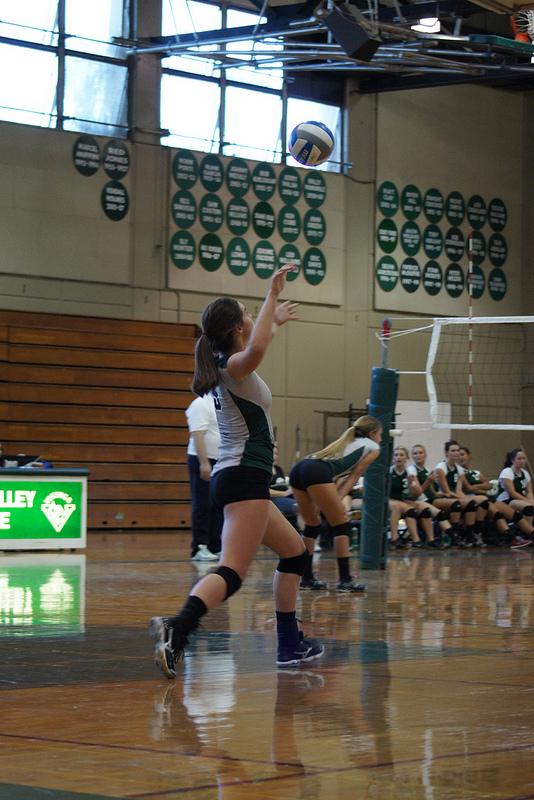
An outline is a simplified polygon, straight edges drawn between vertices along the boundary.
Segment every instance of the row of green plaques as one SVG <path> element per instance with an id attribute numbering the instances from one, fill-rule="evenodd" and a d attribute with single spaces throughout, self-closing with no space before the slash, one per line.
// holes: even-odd
<path id="1" fill-rule="evenodd" d="M 210 193 L 203 196 L 198 205 L 192 193 L 187 190 L 181 190 L 175 193 L 171 203 L 171 214 L 176 225 L 183 230 L 193 226 L 198 218 L 204 229 L 210 232 L 217 232 L 225 222 L 227 227 L 235 236 L 241 236 L 247 233 L 251 224 L 256 235 L 262 239 L 269 239 L 277 229 L 284 241 L 293 242 L 303 233 L 309 244 L 318 245 L 323 242 L 327 231 L 326 221 L 320 210 L 309 209 L 302 220 L 299 210 L 294 206 L 286 205 L 276 214 L 271 205 L 265 201 L 259 201 L 251 210 L 244 199 L 234 197 L 228 203 L 225 209 L 222 201 L 218 195 Z"/>
<path id="2" fill-rule="evenodd" d="M 416 256 L 422 247 L 425 254 L 428 258 L 433 260 L 439 258 L 444 249 L 449 261 L 460 261 L 466 255 L 470 255 L 473 263 L 479 266 L 488 256 L 492 265 L 496 267 L 504 266 L 508 253 L 507 241 L 503 235 L 498 232 L 492 233 L 488 241 L 480 231 L 474 230 L 466 237 L 459 227 L 451 227 L 444 234 L 435 223 L 427 225 L 422 232 L 417 222 L 409 221 L 404 223 L 399 233 L 396 223 L 392 219 L 385 218 L 379 224 L 377 230 L 377 244 L 382 251 L 388 254 L 392 254 L 400 242 L 402 249 L 406 255 Z"/>
<path id="3" fill-rule="evenodd" d="M 264 162 L 257 163 L 252 172 L 248 162 L 240 158 L 232 158 L 225 167 L 223 162 L 218 156 L 211 154 L 204 156 L 200 162 L 191 150 L 180 150 L 175 153 L 172 163 L 173 180 L 180 189 L 188 190 L 195 186 L 199 180 L 206 191 L 215 193 L 225 184 L 233 197 L 243 197 L 252 189 L 258 200 L 269 201 L 277 190 L 285 204 L 294 206 L 303 194 L 306 203 L 313 208 L 319 208 L 326 199 L 327 185 L 321 172 L 307 171 L 302 181 L 300 171 L 292 167 L 286 167 L 281 170 L 277 178 L 275 171 L 271 164 Z"/>
<path id="4" fill-rule="evenodd" d="M 322 282 L 326 274 L 326 259 L 322 251 L 312 246 L 301 256 L 299 249 L 291 244 L 284 245 L 277 254 L 272 244 L 266 240 L 259 241 L 252 250 L 246 240 L 240 237 L 233 238 L 226 247 L 216 234 L 210 233 L 203 236 L 198 245 L 198 250 L 193 236 L 188 231 L 178 231 L 173 236 L 170 243 L 170 254 L 173 264 L 179 269 L 184 270 L 190 268 L 198 257 L 201 266 L 209 272 L 217 271 L 222 265 L 225 259 L 229 269 L 235 276 L 241 276 L 246 273 L 251 264 L 256 275 L 263 279 L 270 278 L 275 270 L 287 264 L 294 264 L 298 269 L 287 273 L 287 281 L 295 281 L 301 273 L 309 284 L 316 285 Z"/>
<path id="5" fill-rule="evenodd" d="M 414 184 L 406 185 L 400 194 L 394 183 L 385 180 L 380 186 L 377 192 L 377 206 L 384 217 L 393 217 L 401 209 L 406 219 L 414 221 L 423 212 L 429 223 L 437 223 L 445 216 L 451 226 L 457 227 L 463 223 L 466 218 L 469 225 L 475 230 L 480 230 L 487 222 L 494 231 L 499 232 L 505 228 L 507 221 L 507 211 L 505 203 L 499 198 L 494 198 L 487 204 L 480 195 L 474 194 L 467 200 L 457 191 L 450 192 L 446 198 L 437 188 L 430 188 L 423 194 Z"/>
<path id="6" fill-rule="evenodd" d="M 450 263 L 444 273 L 440 265 L 436 261 L 430 260 L 422 268 L 415 258 L 407 257 L 400 265 L 390 256 L 384 256 L 378 262 L 376 268 L 376 280 L 381 289 L 386 292 L 392 292 L 398 284 L 409 294 L 416 292 L 421 285 L 428 295 L 433 296 L 437 295 L 444 289 L 451 298 L 457 298 L 470 289 L 473 299 L 480 299 L 486 289 L 493 300 L 500 301 L 505 297 L 507 289 L 507 280 L 504 272 L 498 268 L 494 268 L 486 277 L 479 265 L 474 265 L 471 274 L 463 269 L 458 263 Z"/>

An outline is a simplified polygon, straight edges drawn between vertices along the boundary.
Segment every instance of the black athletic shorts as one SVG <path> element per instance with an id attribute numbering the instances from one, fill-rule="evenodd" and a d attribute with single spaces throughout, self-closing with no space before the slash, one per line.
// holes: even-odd
<path id="1" fill-rule="evenodd" d="M 270 500 L 269 486 L 272 475 L 265 470 L 246 466 L 226 467 L 214 474 L 210 482 L 211 497 L 214 503 L 222 510 L 226 504 L 255 499 L 265 499 Z"/>
<path id="2" fill-rule="evenodd" d="M 304 491 L 310 486 L 314 485 L 331 483 L 333 480 L 333 471 L 330 463 L 318 459 L 308 459 L 299 460 L 291 469 L 289 478 L 291 487 Z"/>

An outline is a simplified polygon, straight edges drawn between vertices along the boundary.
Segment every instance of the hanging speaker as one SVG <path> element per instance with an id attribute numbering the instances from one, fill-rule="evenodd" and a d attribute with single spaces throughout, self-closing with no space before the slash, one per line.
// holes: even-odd
<path id="1" fill-rule="evenodd" d="M 349 56 L 356 59 L 364 61 L 370 61 L 379 46 L 381 42 L 368 34 L 362 26 L 358 24 L 354 18 L 349 13 L 342 13 L 336 6 L 334 9 L 322 18 L 322 22 L 328 27 L 336 41 Z"/>

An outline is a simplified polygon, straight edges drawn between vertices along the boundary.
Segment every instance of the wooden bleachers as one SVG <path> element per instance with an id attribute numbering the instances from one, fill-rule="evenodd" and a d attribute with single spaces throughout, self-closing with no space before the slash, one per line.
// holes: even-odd
<path id="1" fill-rule="evenodd" d="M 193 398 L 189 390 L 193 369 L 195 325 L 122 320 L 0 310 L 0 437 L 6 453 L 36 454 L 52 462 L 55 467 L 85 467 L 90 470 L 88 524 L 92 529 L 185 528 L 191 527 L 186 452 L 188 437 L 185 409 Z"/>

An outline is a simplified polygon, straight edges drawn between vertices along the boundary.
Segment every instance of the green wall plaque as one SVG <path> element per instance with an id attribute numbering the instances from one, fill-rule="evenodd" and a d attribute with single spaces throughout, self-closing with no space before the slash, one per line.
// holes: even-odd
<path id="1" fill-rule="evenodd" d="M 321 211 L 314 209 L 309 209 L 304 217 L 303 228 L 304 236 L 308 243 L 316 246 L 321 244 L 323 242 L 326 235 L 326 221 Z"/>
<path id="2" fill-rule="evenodd" d="M 327 193 L 327 185 L 321 173 L 319 172 L 308 171 L 304 179 L 303 188 L 304 197 L 307 204 L 312 208 L 319 208 L 325 201 Z"/>
<path id="3" fill-rule="evenodd" d="M 271 277 L 276 267 L 276 256 L 274 248 L 272 244 L 265 240 L 263 240 L 258 242 L 254 248 L 253 255 L 253 265 L 254 271 L 259 278 L 266 279 Z"/>
<path id="4" fill-rule="evenodd" d="M 400 267 L 400 283 L 404 290 L 409 293 L 415 292 L 419 287 L 421 280 L 421 271 L 417 260 L 409 256 L 408 258 L 404 259 Z"/>
<path id="5" fill-rule="evenodd" d="M 312 285 L 317 285 L 322 282 L 326 274 L 326 260 L 322 251 L 313 247 L 308 249 L 304 255 L 303 262 L 303 272 L 305 280 Z"/>
<path id="6" fill-rule="evenodd" d="M 277 222 L 277 229 L 282 239 L 287 242 L 293 242 L 299 237 L 302 225 L 300 214 L 298 210 L 295 206 L 285 206 L 279 211 Z"/>
<path id="7" fill-rule="evenodd" d="M 424 201 L 424 212 L 428 221 L 432 223 L 437 223 L 442 219 L 445 205 L 442 193 L 437 188 L 429 188 L 425 194 Z"/>
<path id="8" fill-rule="evenodd" d="M 237 276 L 243 275 L 249 268 L 251 257 L 250 248 L 248 244 L 243 238 L 235 237 L 230 242 L 227 247 L 226 254 L 226 260 L 229 268 L 232 273 Z"/>
<path id="9" fill-rule="evenodd" d="M 400 235 L 401 244 L 402 248 L 407 255 L 412 256 L 417 254 L 421 246 L 421 234 L 418 224 L 408 220 L 402 227 Z"/>
<path id="10" fill-rule="evenodd" d="M 207 233 L 202 238 L 199 245 L 199 260 L 202 267 L 210 272 L 215 271 L 219 269 L 224 259 L 224 247 L 220 238 L 215 233 Z"/>
<path id="11" fill-rule="evenodd" d="M 230 192 L 236 197 L 243 197 L 249 191 L 251 180 L 250 170 L 248 164 L 244 159 L 238 158 L 232 158 L 227 166 L 226 175 L 226 184 Z"/>
<path id="12" fill-rule="evenodd" d="M 455 228 L 461 225 L 465 216 L 465 202 L 463 197 L 459 192 L 453 191 L 448 196 L 446 200 L 445 209 L 446 217 L 450 225 Z"/>
<path id="13" fill-rule="evenodd" d="M 130 163 L 130 158 L 128 149 L 124 142 L 120 140 L 114 139 L 106 143 L 103 151 L 102 162 L 104 170 L 109 177 L 115 180 L 123 179 L 128 172 Z"/>
<path id="14" fill-rule="evenodd" d="M 485 203 L 482 197 L 478 195 L 474 195 L 468 200 L 466 212 L 469 224 L 476 230 L 481 229 L 485 224 L 487 216 L 487 211 Z"/>
<path id="15" fill-rule="evenodd" d="M 505 237 L 499 233 L 495 233 L 491 235 L 488 244 L 488 254 L 491 264 L 495 267 L 502 267 L 506 261 L 508 252 L 507 249 L 507 243 Z"/>
<path id="16" fill-rule="evenodd" d="M 171 211 L 174 222 L 179 227 L 185 229 L 189 228 L 195 223 L 197 210 L 195 198 L 188 190 L 181 190 L 176 192 L 172 200 L 171 207 Z"/>
<path id="17" fill-rule="evenodd" d="M 427 258 L 432 260 L 438 258 L 442 253 L 444 244 L 441 230 L 436 224 L 431 224 L 424 229 L 422 238 L 423 244 L 423 249 Z"/>
<path id="18" fill-rule="evenodd" d="M 184 189 L 189 189 L 193 187 L 197 181 L 199 172 L 197 159 L 192 151 L 184 149 L 177 151 L 173 158 L 172 167 L 173 178 L 178 187 Z"/>
<path id="19" fill-rule="evenodd" d="M 93 136 L 83 135 L 76 139 L 73 146 L 72 155 L 74 165 L 80 174 L 86 176 L 90 176 L 96 173 L 100 167 L 101 157 L 98 141 Z"/>
<path id="20" fill-rule="evenodd" d="M 474 299 L 480 299 L 484 292 L 485 286 L 485 278 L 484 274 L 479 266 L 473 264 L 472 270 L 468 270 L 466 278 L 467 289 L 471 294 Z"/>
<path id="21" fill-rule="evenodd" d="M 383 252 L 390 254 L 395 250 L 398 240 L 398 232 L 397 227 L 394 221 L 389 219 L 385 219 L 380 222 L 377 231 L 377 241 L 380 248 Z"/>
<path id="22" fill-rule="evenodd" d="M 202 185 L 209 192 L 216 192 L 222 187 L 224 175 L 224 170 L 222 162 L 218 156 L 210 154 L 204 157 L 201 162 L 199 172 Z"/>
<path id="23" fill-rule="evenodd" d="M 121 182 L 113 180 L 105 184 L 101 193 L 101 202 L 103 210 L 107 217 L 113 221 L 121 221 L 126 215 L 129 208 L 129 198 L 127 189 Z"/>
<path id="24" fill-rule="evenodd" d="M 248 231 L 250 224 L 250 210 L 247 202 L 239 198 L 235 197 L 229 200 L 226 210 L 226 220 L 228 228 L 234 235 L 238 236 L 242 235 Z"/>
<path id="25" fill-rule="evenodd" d="M 453 227 L 448 230 L 445 236 L 445 251 L 448 258 L 452 261 L 457 261 L 461 260 L 464 254 L 465 246 L 465 242 L 463 234 L 459 228 Z"/>
<path id="26" fill-rule="evenodd" d="M 409 220 L 415 220 L 420 215 L 422 208 L 422 199 L 420 190 L 415 185 L 408 185 L 402 190 L 401 197 L 401 208 L 405 217 Z"/>
<path id="27" fill-rule="evenodd" d="M 196 246 L 192 235 L 187 231 L 180 230 L 174 233 L 171 239 L 169 248 L 171 259 L 174 265 L 179 269 L 185 270 L 192 266 L 194 262 L 196 254 Z"/>
<path id="28" fill-rule="evenodd" d="M 286 205 L 293 205 L 299 200 L 301 193 L 301 179 L 297 170 L 292 167 L 285 167 L 280 173 L 278 183 L 278 188 L 280 196 Z"/>
<path id="29" fill-rule="evenodd" d="M 471 252 L 471 257 L 474 264 L 479 265 L 483 262 L 486 256 L 486 241 L 484 235 L 477 230 L 473 230 L 470 240 Z M 469 247 L 469 240 L 468 242 L 468 249 Z"/>
<path id="30" fill-rule="evenodd" d="M 8 543 L 10 548 L 19 541 L 21 550 L 31 548 L 31 541 L 39 540 L 38 549 L 49 542 L 52 550 L 63 547 L 85 547 L 86 531 L 86 478 L 78 478 L 62 476 L 47 476 L 39 477 L 18 475 L 2 475 L 0 494 L 0 550 Z M 4 585 L 2 609 L 5 610 L 6 588 Z"/>
<path id="31" fill-rule="evenodd" d="M 215 232 L 222 226 L 224 219 L 224 209 L 222 201 L 218 195 L 211 193 L 202 197 L 199 206 L 199 218 L 201 223 L 205 229 L 211 232 Z"/>
<path id="32" fill-rule="evenodd" d="M 302 264 L 302 260 L 299 249 L 294 244 L 285 244 L 280 250 L 278 256 L 278 269 L 288 264 L 292 264 L 297 265 L 298 269 L 287 273 L 286 280 L 290 282 L 296 280 L 300 273 Z"/>
<path id="33" fill-rule="evenodd" d="M 456 263 L 450 263 L 446 271 L 445 278 L 445 287 L 448 294 L 453 298 L 457 298 L 462 294 L 464 287 L 464 274 L 460 265 Z"/>
<path id="34" fill-rule="evenodd" d="M 428 261 L 423 270 L 422 279 L 422 283 L 425 290 L 429 295 L 434 296 L 440 292 L 443 284 L 443 274 L 440 265 L 434 260 Z"/>
<path id="35" fill-rule="evenodd" d="M 383 256 L 378 262 L 376 268 L 376 279 L 381 289 L 386 292 L 392 291 L 395 287 L 398 281 L 399 275 L 399 270 L 396 260 L 390 256 Z"/>
<path id="36" fill-rule="evenodd" d="M 252 226 L 257 236 L 263 239 L 269 238 L 273 233 L 275 229 L 275 216 L 274 211 L 271 205 L 263 200 L 257 203 L 252 212 Z"/>
<path id="37" fill-rule="evenodd" d="M 488 279 L 488 290 L 490 295 L 493 300 L 498 301 L 502 300 L 505 297 L 507 289 L 507 281 L 505 273 L 497 267 L 490 272 Z"/>
<path id="38" fill-rule="evenodd" d="M 272 166 L 266 162 L 262 162 L 257 164 L 252 173 L 252 182 L 253 190 L 258 199 L 266 201 L 270 199 L 274 195 L 276 187 L 276 175 Z"/>
<path id="39" fill-rule="evenodd" d="M 503 201 L 498 198 L 493 198 L 489 204 L 488 209 L 488 221 L 491 228 L 495 231 L 499 232 L 503 230 L 507 222 L 507 210 Z"/>
<path id="40" fill-rule="evenodd" d="M 381 213 L 386 217 L 394 216 L 397 212 L 399 207 L 399 195 L 396 187 L 391 181 L 385 181 L 380 186 L 377 192 L 377 206 Z"/>

